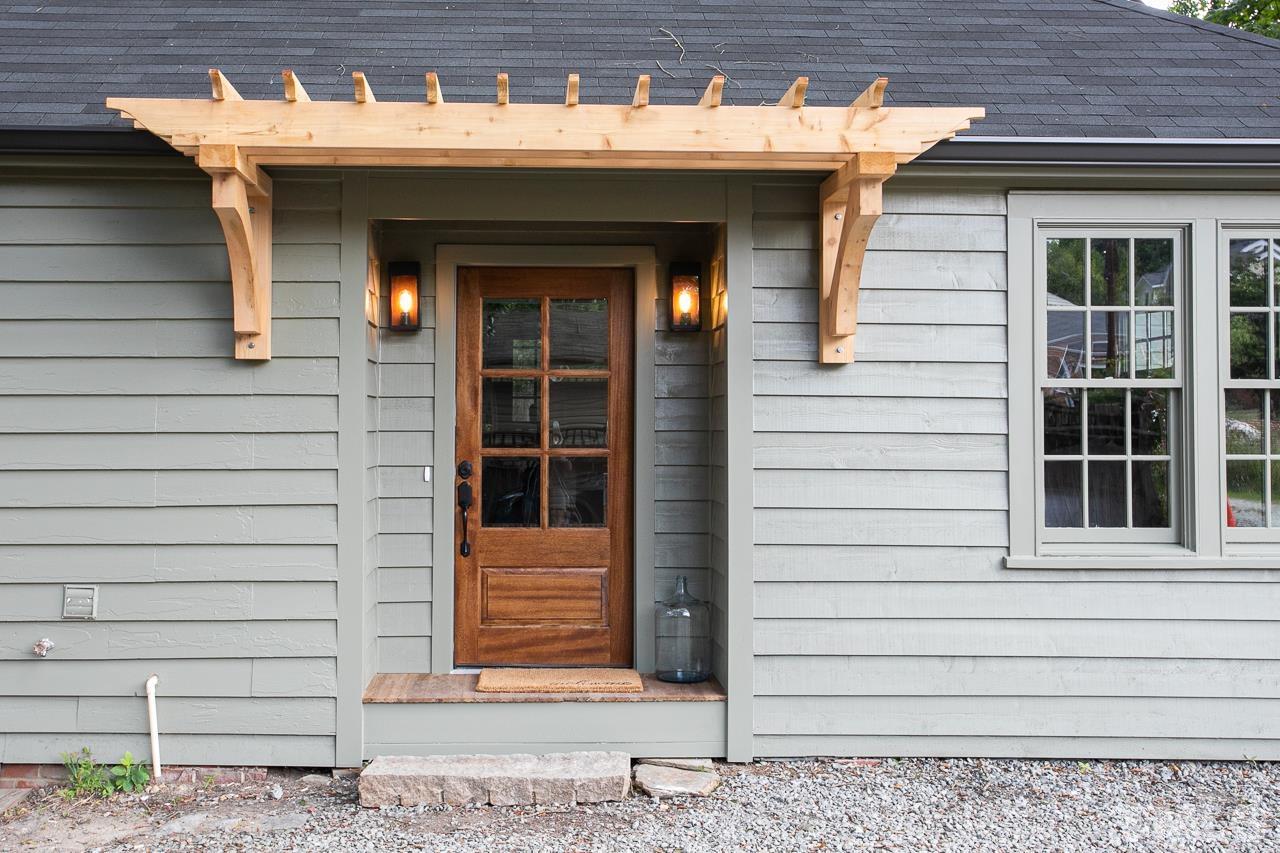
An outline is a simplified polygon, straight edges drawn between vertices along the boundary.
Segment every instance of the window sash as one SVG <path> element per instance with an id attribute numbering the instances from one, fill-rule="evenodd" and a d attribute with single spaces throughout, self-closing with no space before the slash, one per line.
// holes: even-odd
<path id="1" fill-rule="evenodd" d="M 1037 549 L 1057 546 L 1136 545 L 1169 545 L 1184 542 L 1183 482 L 1188 465 L 1180 434 L 1188 415 L 1184 378 L 1187 370 L 1186 339 L 1187 261 L 1185 247 L 1185 228 L 1127 226 L 1103 221 L 1085 224 L 1055 225 L 1039 223 L 1032 229 L 1033 243 L 1032 271 L 1034 316 L 1033 363 L 1035 374 L 1033 459 Z M 1046 455 L 1044 447 L 1044 390 L 1054 388 L 1134 390 L 1169 389 L 1168 454 L 1151 455 L 1133 454 L 1131 402 L 1126 404 L 1126 445 L 1124 454 L 1088 454 L 1087 421 L 1082 426 L 1082 453 L 1077 455 Z M 1097 377 L 1059 378 L 1047 376 L 1049 311 L 1065 314 L 1076 313 L 1084 315 L 1089 365 L 1094 361 L 1092 321 L 1086 318 L 1111 310 L 1129 316 L 1127 377 Z M 1128 296 L 1126 305 L 1093 307 L 1091 264 L 1093 253 L 1085 242 L 1082 305 L 1050 307 L 1048 285 L 1048 246 L 1051 239 L 1129 239 L 1127 278 Z M 1133 525 L 1133 462 L 1156 461 L 1167 463 L 1169 527 L 1151 528 L 1089 526 L 1088 464 L 1084 459 L 1125 463 L 1125 525 Z M 1167 239 L 1173 241 L 1172 305 L 1152 306 L 1137 304 L 1136 239 Z M 1143 312 L 1169 313 L 1174 337 L 1173 378 L 1153 379 L 1137 377 L 1136 315 Z M 1081 527 L 1051 527 L 1046 524 L 1046 461 L 1081 462 Z"/>
<path id="2" fill-rule="evenodd" d="M 1218 230 L 1218 257 L 1216 282 L 1218 295 L 1218 384 L 1217 397 L 1219 444 L 1218 462 L 1224 505 L 1218 516 L 1224 542 L 1227 546 L 1254 543 L 1280 543 L 1280 501 L 1273 500 L 1272 495 L 1280 496 L 1280 482 L 1276 482 L 1275 466 L 1280 463 L 1280 440 L 1272 440 L 1277 431 L 1263 423 L 1263 450 L 1257 453 L 1228 453 L 1226 390 L 1268 391 L 1273 395 L 1280 395 L 1280 295 L 1280 259 L 1274 258 L 1275 242 L 1280 240 L 1280 226 L 1261 227 L 1224 223 Z M 1266 303 L 1260 306 L 1231 306 L 1231 241 L 1252 238 L 1267 240 Z M 1254 527 L 1228 527 L 1225 509 L 1232 499 L 1229 493 L 1228 462 L 1262 462 L 1263 474 L 1262 508 L 1265 522 L 1270 520 L 1270 526 Z M 1243 314 L 1266 316 L 1268 344 L 1265 357 L 1270 376 L 1266 378 L 1235 378 L 1231 376 L 1231 325 L 1233 316 Z M 1274 407 L 1271 415 L 1280 416 Z"/>

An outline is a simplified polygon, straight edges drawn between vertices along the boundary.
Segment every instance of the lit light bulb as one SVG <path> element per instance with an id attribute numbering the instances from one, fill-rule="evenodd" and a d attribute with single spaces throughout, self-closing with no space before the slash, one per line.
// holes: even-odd
<path id="1" fill-rule="evenodd" d="M 411 312 L 413 305 L 413 298 L 411 293 L 408 289 L 400 290 L 398 298 L 398 303 L 401 313 L 408 314 Z"/>
<path id="2" fill-rule="evenodd" d="M 687 314 L 691 313 L 693 303 L 691 293 L 687 290 L 681 290 L 677 297 L 677 306 L 681 314 Z"/>

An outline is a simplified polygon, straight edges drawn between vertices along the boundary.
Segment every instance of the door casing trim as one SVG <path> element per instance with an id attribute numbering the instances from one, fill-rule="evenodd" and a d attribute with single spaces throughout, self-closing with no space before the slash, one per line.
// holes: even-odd
<path id="1" fill-rule="evenodd" d="M 457 268 L 468 266 L 537 266 L 630 267 L 634 274 L 634 333 L 633 467 L 633 588 L 634 592 L 633 647 L 634 666 L 642 672 L 654 669 L 654 633 L 652 592 L 655 588 L 655 460 L 656 456 L 655 411 L 655 366 L 657 271 L 656 250 L 651 246 L 558 245 L 554 246 L 500 245 L 441 245 L 436 248 L 435 273 L 436 320 L 434 425 L 433 451 L 435 471 L 433 494 L 431 672 L 446 673 L 454 667 L 454 506 L 447 489 L 442 495 L 440 483 L 452 484 L 455 453 L 457 336 L 456 332 Z"/>

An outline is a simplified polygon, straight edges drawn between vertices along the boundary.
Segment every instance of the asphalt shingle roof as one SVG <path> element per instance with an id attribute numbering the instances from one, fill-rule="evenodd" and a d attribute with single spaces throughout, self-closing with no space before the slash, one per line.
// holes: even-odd
<path id="1" fill-rule="evenodd" d="M 1280 42 L 1194 22 L 1118 0 L 773 0 L 698 0 L 680 3 L 608 0 L 475 2 L 347 0 L 152 2 L 101 0 L 94 2 L 0 3 L 0 128 L 88 129 L 127 126 L 101 106 L 106 96 L 208 97 L 207 68 L 220 67 L 245 98 L 280 98 L 280 69 L 295 68 L 313 99 L 351 99 L 350 71 L 364 70 L 380 100 L 422 100 L 424 71 L 438 70 L 447 99 L 491 100 L 497 71 L 510 72 L 513 100 L 561 100 L 568 71 L 580 72 L 583 102 L 628 102 L 637 74 L 653 75 L 652 102 L 694 102 L 712 74 L 726 74 L 725 103 L 752 104 L 775 101 L 796 75 L 810 75 L 809 103 L 846 103 L 880 73 L 890 78 L 887 102 L 900 105 L 981 105 L 989 114 L 969 135 L 1007 137 L 1280 138 Z"/>

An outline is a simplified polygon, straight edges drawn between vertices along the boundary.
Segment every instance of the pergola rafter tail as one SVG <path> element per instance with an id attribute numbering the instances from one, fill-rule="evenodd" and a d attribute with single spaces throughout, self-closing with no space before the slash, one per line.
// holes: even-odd
<path id="1" fill-rule="evenodd" d="M 210 70 L 211 99 L 108 98 L 106 105 L 190 156 L 215 178 L 214 205 L 226 234 L 232 271 L 238 358 L 269 358 L 270 183 L 263 166 L 391 166 L 830 171 L 819 200 L 823 219 L 822 362 L 852 361 L 859 279 L 867 238 L 880 212 L 881 185 L 901 165 L 985 115 L 981 108 L 884 107 L 885 78 L 878 78 L 847 107 L 806 106 L 807 78 L 798 78 L 774 106 L 722 106 L 724 78 L 712 78 L 698 105 L 657 105 L 649 103 L 650 77 L 641 75 L 630 104 L 581 103 L 579 75 L 569 75 L 561 104 L 512 103 L 509 77 L 498 75 L 495 103 L 446 102 L 438 76 L 427 73 L 424 103 L 378 101 L 364 73 L 354 72 L 352 102 L 312 101 L 295 73 L 283 71 L 285 101 L 244 100 L 218 70 Z"/>

